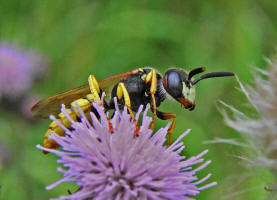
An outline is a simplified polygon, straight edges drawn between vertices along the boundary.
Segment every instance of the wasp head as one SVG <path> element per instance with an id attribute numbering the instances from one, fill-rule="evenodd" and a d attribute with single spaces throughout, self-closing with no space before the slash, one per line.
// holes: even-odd
<path id="1" fill-rule="evenodd" d="M 214 72 L 205 74 L 200 77 L 201 78 L 194 79 L 193 76 L 197 74 L 201 73 L 205 71 L 205 68 L 197 68 L 192 70 L 188 73 L 185 71 L 181 69 L 171 69 L 167 71 L 164 75 L 163 80 L 163 85 L 168 94 L 183 105 L 186 109 L 193 110 L 195 107 L 195 84 L 201 80 L 203 79 L 215 77 L 231 76 L 235 76 L 233 72 Z"/>

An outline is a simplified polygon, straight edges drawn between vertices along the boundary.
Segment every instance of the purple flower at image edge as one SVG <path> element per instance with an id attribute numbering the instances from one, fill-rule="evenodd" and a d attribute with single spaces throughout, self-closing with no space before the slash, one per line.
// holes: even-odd
<path id="1" fill-rule="evenodd" d="M 43 56 L 33 51 L 23 49 L 12 43 L 4 42 L 0 42 L 0 100 L 3 96 L 8 99 L 12 99 L 24 95 L 25 92 L 29 90 L 32 85 L 34 79 L 35 79 L 42 75 L 46 67 L 47 63 Z"/>
<path id="2" fill-rule="evenodd" d="M 152 130 L 148 128 L 152 119 L 146 115 L 148 108 L 144 112 L 138 137 L 134 137 L 135 126 L 125 108 L 122 112 L 116 108 L 115 115 L 109 120 L 113 127 L 113 133 L 110 132 L 106 115 L 100 105 L 93 104 L 100 117 L 99 121 L 93 113 L 90 113 L 91 125 L 88 121 L 83 112 L 79 109 L 81 116 L 81 122 L 73 122 L 63 105 L 62 112 L 71 122 L 72 130 L 68 129 L 61 124 L 53 117 L 49 117 L 67 132 L 65 137 L 59 136 L 53 132 L 48 138 L 55 140 L 61 147 L 61 150 L 56 150 L 50 149 L 37 145 L 37 148 L 56 154 L 59 158 L 57 162 L 62 164 L 64 168 L 58 168 L 58 171 L 63 174 L 63 178 L 46 188 L 51 189 L 64 182 L 74 182 L 81 188 L 76 192 L 67 196 L 61 196 L 58 199 L 118 199 L 126 200 L 145 199 L 151 199 L 156 200 L 163 199 L 193 199 L 192 197 L 197 195 L 203 190 L 216 185 L 216 181 L 202 186 L 199 186 L 211 176 L 211 173 L 199 180 L 196 173 L 206 167 L 212 161 L 207 161 L 201 164 L 205 160 L 201 157 L 209 151 L 206 150 L 196 156 L 188 158 L 180 154 L 185 147 L 182 141 L 183 137 L 189 133 L 189 129 L 184 133 L 169 147 L 164 146 L 167 134 L 168 126 L 160 129 L 152 136 Z M 142 110 L 141 106 L 136 115 L 136 119 L 138 119 Z"/>

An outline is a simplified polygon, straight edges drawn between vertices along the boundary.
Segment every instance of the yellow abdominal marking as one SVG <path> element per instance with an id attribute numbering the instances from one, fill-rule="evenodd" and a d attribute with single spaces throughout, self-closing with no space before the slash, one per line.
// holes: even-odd
<path id="1" fill-rule="evenodd" d="M 92 105 L 91 105 L 94 101 L 93 95 L 92 94 L 88 94 L 85 99 L 78 99 L 72 102 L 70 108 L 66 109 L 67 112 L 73 121 L 77 121 L 78 117 L 80 117 L 80 114 L 77 109 L 76 104 L 78 104 L 78 105 L 84 113 L 88 120 L 89 120 L 89 114 L 91 110 Z M 59 147 L 59 145 L 53 140 L 48 138 L 48 134 L 49 136 L 53 130 L 56 134 L 60 136 L 64 136 L 65 132 L 57 123 L 53 121 L 49 126 L 49 127 L 45 134 L 44 139 L 43 146 L 47 148 L 54 149 Z M 63 113 L 60 113 L 57 120 L 67 128 L 71 129 L 71 123 Z"/>

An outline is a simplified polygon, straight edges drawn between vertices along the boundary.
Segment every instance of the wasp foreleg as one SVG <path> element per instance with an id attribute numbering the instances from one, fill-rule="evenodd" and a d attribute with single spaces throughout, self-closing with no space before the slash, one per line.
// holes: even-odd
<path id="1" fill-rule="evenodd" d="M 153 131 L 154 128 L 155 122 L 156 121 L 157 111 L 156 104 L 155 95 L 157 88 L 157 81 L 156 70 L 152 69 L 144 78 L 144 80 L 146 83 L 150 83 L 150 92 L 152 100 L 152 105 L 153 117 L 150 127 Z"/>

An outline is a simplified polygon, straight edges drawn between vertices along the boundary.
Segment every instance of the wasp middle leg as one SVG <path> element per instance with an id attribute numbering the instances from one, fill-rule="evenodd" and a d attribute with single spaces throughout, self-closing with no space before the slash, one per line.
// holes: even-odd
<path id="1" fill-rule="evenodd" d="M 131 104 L 131 100 L 128 92 L 126 88 L 126 87 L 123 82 L 120 82 L 117 87 L 116 91 L 116 95 L 119 100 L 123 97 L 125 106 L 126 106 L 130 114 L 132 119 L 136 126 L 136 129 L 134 134 L 137 135 L 138 135 L 139 129 L 138 122 L 136 120 L 132 110 Z"/>

